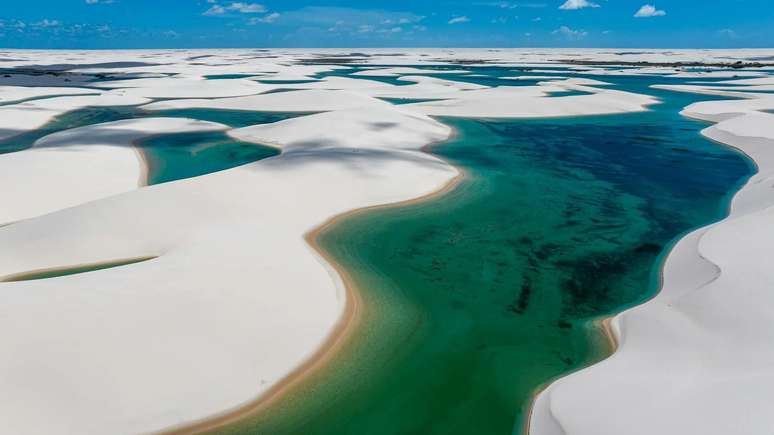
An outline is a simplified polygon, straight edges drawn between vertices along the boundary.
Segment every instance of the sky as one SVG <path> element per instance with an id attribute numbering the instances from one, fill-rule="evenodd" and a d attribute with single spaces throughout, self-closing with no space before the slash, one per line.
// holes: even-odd
<path id="1" fill-rule="evenodd" d="M 395 0 L 265 0 L 259 1 L 185 0 L 0 0 L 0 48 L 69 48 L 73 49 L 154 48 L 329 47 L 591 47 L 642 48 L 774 48 L 774 0 L 527 0 L 523 1 Z"/>

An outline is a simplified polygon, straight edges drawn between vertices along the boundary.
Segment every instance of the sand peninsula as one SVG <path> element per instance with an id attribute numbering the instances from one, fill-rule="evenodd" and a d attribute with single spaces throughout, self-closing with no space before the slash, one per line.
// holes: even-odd
<path id="1" fill-rule="evenodd" d="M 543 81 L 533 85 L 489 87 L 447 79 L 426 70 L 435 65 L 559 66 L 578 55 L 554 50 L 429 50 L 408 50 L 400 58 L 372 53 L 359 62 L 375 66 L 357 78 L 316 76 L 346 67 L 325 62 L 337 50 L 274 50 L 274 56 L 245 56 L 240 50 L 130 52 L 18 52 L 3 66 L 23 68 L 24 73 L 0 78 L 0 88 L 7 86 L 9 104 L 0 106 L 0 135 L 5 139 L 39 128 L 58 115 L 91 106 L 132 106 L 149 113 L 148 119 L 82 127 L 41 138 L 32 148 L 0 156 L 0 164 L 9 169 L 7 181 L 30 186 L 7 209 L 0 226 L 0 277 L 15 277 L 30 272 L 142 258 L 148 261 L 50 279 L 1 283 L 0 325 L 5 353 L 0 362 L 0 423 L 12 433 L 144 433 L 183 427 L 227 414 L 276 390 L 297 369 L 311 366 L 347 315 L 347 294 L 341 276 L 304 238 L 337 216 L 360 209 L 431 196 L 459 177 L 458 170 L 421 149 L 449 137 L 451 129 L 430 116 L 498 118 L 531 118 L 638 112 L 659 101 L 646 95 L 609 89 L 604 81 L 570 78 Z M 151 187 L 138 182 L 143 163 L 127 145 L 146 136 L 189 131 L 222 131 L 239 140 L 278 147 L 281 155 L 228 170 Z M 626 314 L 613 323 L 622 347 L 612 360 L 551 385 L 538 399 L 532 423 L 533 433 L 581 433 L 592 418 L 611 412 L 643 412 L 610 392 L 600 392 L 592 411 L 560 405 L 614 379 L 657 389 L 659 384 L 636 375 L 649 369 L 644 361 L 623 375 L 613 368 L 614 362 L 652 343 L 656 330 L 644 328 L 638 345 Z M 764 196 L 740 195 L 733 208 L 747 211 L 729 230 L 737 237 L 723 237 L 722 224 L 682 241 L 665 268 L 666 283 L 677 280 L 669 274 L 683 244 L 702 247 L 705 261 L 696 256 L 685 256 L 677 269 L 701 271 L 706 278 L 744 277 L 743 264 L 716 252 L 731 239 L 765 250 L 759 220 L 765 218 Z M 746 128 L 762 135 L 771 115 L 756 110 L 771 108 L 752 98 L 727 108 L 719 101 L 687 109 L 688 116 L 724 121 L 708 130 L 708 136 L 766 160 L 760 139 L 744 139 Z M 310 113 L 293 119 L 235 129 L 191 119 L 154 120 L 154 111 L 195 108 Z M 732 341 L 769 331 L 760 308 L 766 296 L 762 292 L 742 302 L 746 321 L 733 327 L 718 313 L 698 307 L 708 325 L 724 330 L 711 338 Z M 760 55 L 760 51 L 687 51 L 677 52 L 684 62 L 705 62 L 715 57 L 742 58 Z M 633 55 L 584 49 L 584 56 L 602 61 L 653 61 L 664 54 Z M 40 64 L 69 64 L 66 75 L 41 72 Z M 611 73 L 674 75 L 672 68 Z M 381 98 L 433 99 L 394 106 Z M 685 325 L 663 323 L 667 335 L 686 331 Z M 206 77 L 231 73 L 255 78 L 210 80 Z M 674 349 L 659 346 L 653 354 L 659 362 Z M 696 376 L 694 384 L 709 389 L 711 378 Z M 369 78 L 395 78 L 409 84 L 397 85 Z M 707 344 L 707 329 L 690 343 Z M 757 366 L 765 365 L 764 353 L 754 353 Z M 551 95 L 576 90 L 578 96 Z M 617 402 L 605 408 L 601 397 Z M 676 415 L 676 410 L 663 408 L 663 415 Z M 121 134 L 99 134 L 116 128 Z M 612 70 L 599 68 L 600 77 Z"/>

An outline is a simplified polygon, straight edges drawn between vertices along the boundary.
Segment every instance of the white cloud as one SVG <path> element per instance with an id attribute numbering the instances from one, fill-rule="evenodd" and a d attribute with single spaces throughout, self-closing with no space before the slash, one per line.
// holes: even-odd
<path id="1" fill-rule="evenodd" d="M 85 0 L 85 3 L 88 4 L 109 4 L 113 3 L 113 0 Z"/>
<path id="2" fill-rule="evenodd" d="M 601 5 L 585 0 L 568 0 L 560 6 L 559 9 L 564 10 L 575 10 L 587 8 L 597 8 Z"/>
<path id="3" fill-rule="evenodd" d="M 235 12 L 247 14 L 258 13 L 262 13 L 267 11 L 266 7 L 261 4 L 255 3 L 233 2 L 225 6 L 218 4 L 214 1 L 207 1 L 213 5 L 201 15 L 208 16 L 222 16 L 229 12 Z M 104 1 L 102 0 L 86 0 L 89 1 Z"/>
<path id="4" fill-rule="evenodd" d="M 666 15 L 666 11 L 657 9 L 654 5 L 646 4 L 639 9 L 635 14 L 634 17 L 641 18 L 664 16 Z"/>
<path id="5" fill-rule="evenodd" d="M 561 26 L 561 27 L 553 31 L 552 34 L 562 36 L 570 40 L 576 40 L 581 39 L 587 36 L 588 32 L 581 30 L 575 30 L 570 28 L 566 26 Z"/>
<path id="6" fill-rule="evenodd" d="M 504 9 L 529 8 L 541 8 L 546 7 L 546 3 L 530 2 L 524 2 L 496 1 L 490 1 L 488 2 L 482 2 L 472 3 L 475 5 L 496 7 Z"/>
<path id="7" fill-rule="evenodd" d="M 57 20 L 53 20 L 45 19 L 43 20 L 32 24 L 32 26 L 37 27 L 41 27 L 45 28 L 50 27 L 55 27 L 60 25 L 61 23 Z"/>
<path id="8" fill-rule="evenodd" d="M 216 4 L 211 7 L 202 14 L 202 15 L 207 16 L 217 16 L 224 15 L 226 11 L 224 7 L 221 6 Z"/>
<path id="9" fill-rule="evenodd" d="M 283 11 L 275 25 L 287 28 L 296 28 L 295 33 L 307 43 L 311 34 L 317 34 L 324 37 L 333 33 L 340 35 L 348 35 L 357 39 L 387 38 L 427 29 L 419 24 L 425 17 L 414 13 L 379 9 L 368 9 L 337 7 L 308 6 L 295 10 Z"/>
<path id="10" fill-rule="evenodd" d="M 250 25 L 255 25 L 260 23 L 265 24 L 270 24 L 275 22 L 282 14 L 275 12 L 270 14 L 269 14 L 262 17 L 258 17 L 250 18 L 247 23 Z"/>
<path id="11" fill-rule="evenodd" d="M 457 16 L 459 17 L 454 17 L 448 21 L 448 24 L 452 24 L 465 23 L 470 21 L 470 19 L 466 16 Z"/>
<path id="12" fill-rule="evenodd" d="M 250 3 L 236 2 L 227 7 L 228 10 L 234 11 L 242 13 L 261 13 L 266 12 L 265 6 L 255 3 Z"/>
<path id="13" fill-rule="evenodd" d="M 372 25 L 376 27 L 382 27 L 389 23 L 418 23 L 425 17 L 406 12 L 396 12 L 380 10 L 337 7 L 308 6 L 297 10 L 282 12 L 282 24 L 318 27 L 329 27 L 334 25 L 354 30 L 361 25 Z"/>

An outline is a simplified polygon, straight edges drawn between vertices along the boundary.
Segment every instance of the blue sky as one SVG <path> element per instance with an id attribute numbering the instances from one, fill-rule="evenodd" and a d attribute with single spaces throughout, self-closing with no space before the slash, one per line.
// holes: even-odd
<path id="1" fill-rule="evenodd" d="M 0 11 L 0 48 L 98 48 L 283 47 L 618 47 L 678 48 L 774 47 L 774 0 L 558 0 L 492 1 L 420 0 L 411 1 L 305 0 L 226 1 L 222 0 L 2 0 Z"/>

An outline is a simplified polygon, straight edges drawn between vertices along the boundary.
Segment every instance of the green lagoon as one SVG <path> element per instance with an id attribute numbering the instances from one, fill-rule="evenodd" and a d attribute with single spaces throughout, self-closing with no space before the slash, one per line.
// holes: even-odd
<path id="1" fill-rule="evenodd" d="M 660 78 L 612 77 L 617 88 L 656 95 L 665 101 L 647 113 L 573 118 L 510 121 L 441 119 L 459 132 L 453 140 L 435 147 L 432 152 L 465 171 L 466 177 L 452 192 L 422 203 L 368 211 L 347 217 L 321 235 L 320 244 L 353 278 L 364 301 L 364 319 L 343 351 L 329 364 L 272 405 L 271 409 L 216 432 L 227 434 L 382 435 L 521 434 L 534 393 L 550 381 L 607 357 L 612 349 L 595 321 L 647 300 L 659 290 L 659 266 L 672 243 L 686 232 L 725 217 L 730 197 L 753 172 L 751 163 L 738 153 L 699 137 L 703 124 L 680 117 L 679 110 L 699 98 L 649 89 L 649 84 L 671 82 Z"/>

